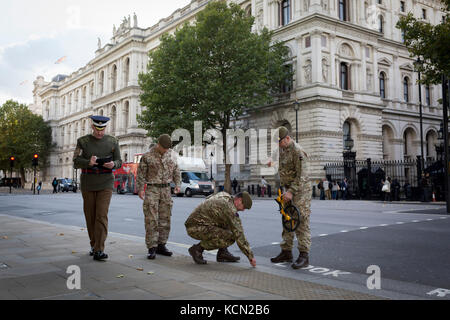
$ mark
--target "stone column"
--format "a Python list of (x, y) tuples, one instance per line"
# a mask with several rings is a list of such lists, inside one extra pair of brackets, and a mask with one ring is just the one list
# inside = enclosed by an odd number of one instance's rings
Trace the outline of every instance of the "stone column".
[(378, 77), (378, 48), (374, 46), (373, 49), (373, 69), (374, 67), (373, 74), (373, 92), (378, 93), (380, 92)]
[(362, 71), (361, 76), (362, 74), (361, 81), (361, 85), (360, 89), (363, 91), (367, 91), (368, 90), (367, 85), (367, 80), (366, 67), (367, 69), (366, 60), (366, 51), (367, 43), (363, 42), (361, 44), (361, 51)]
[(269, 7), (269, 0), (263, 0), (263, 25), (267, 27), (268, 27), (268, 23)]
[(402, 96), (403, 92), (401, 84), (402, 84), (401, 75), (401, 73), (398, 64), (398, 57), (397, 55), (393, 55), (393, 83), (392, 87), (394, 92), (393, 92), (392, 96), (393, 100), (400, 101), (402, 101)]
[(296, 74), (296, 87), (299, 88), (302, 84), (302, 59), (301, 51), (302, 53), (302, 37), (300, 36), (298, 36), (295, 38), (296, 42), (297, 55)]
[(312, 69), (312, 83), (320, 82), (324, 81), (322, 79), (322, 62), (321, 39), (321, 31), (317, 30), (314, 30), (311, 34), (311, 41), (312, 51), (311, 55)]
[(334, 34), (330, 34), (329, 38), (330, 44), (330, 51), (331, 59), (330, 63), (331, 77), (331, 82), (330, 82), (332, 86), (336, 86), (337, 85), (336, 76), (336, 46), (335, 39), (336, 39)]

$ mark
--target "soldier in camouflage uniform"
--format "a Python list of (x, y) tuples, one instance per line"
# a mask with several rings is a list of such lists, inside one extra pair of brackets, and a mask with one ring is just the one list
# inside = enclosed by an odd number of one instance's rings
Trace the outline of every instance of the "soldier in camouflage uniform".
[(204, 250), (211, 250), (218, 249), (216, 260), (219, 262), (237, 262), (240, 258), (232, 256), (226, 248), (232, 245), (235, 241), (240, 249), (248, 258), (252, 266), (255, 267), (256, 263), (254, 256), (245, 237), (241, 221), (237, 212), (246, 209), (250, 209), (252, 205), (252, 200), (247, 192), (240, 193), (234, 196), (234, 197), (225, 192), (221, 192), (214, 195), (209, 196), (206, 201), (201, 204), (194, 210), (186, 221), (185, 225), (188, 235), (197, 240), (201, 240), (199, 244), (193, 246), (188, 250), (196, 264), (207, 264), (202, 255)]
[(91, 247), (90, 255), (96, 260), (103, 260), (109, 257), (104, 251), (104, 244), (107, 236), (108, 226), (108, 211), (113, 189), (114, 178), (111, 170), (122, 167), (122, 163), (119, 146), (117, 139), (109, 135), (105, 135), (105, 130), (109, 118), (101, 116), (91, 116), (93, 133), (79, 138), (73, 155), (74, 168), (78, 169), (82, 169), (81, 178), (81, 190), (83, 198), (83, 206)]
[(158, 143), (142, 156), (137, 171), (137, 188), (139, 193), (139, 197), (144, 201), (143, 206), (143, 210), (145, 218), (146, 242), (148, 250), (148, 259), (155, 259), (156, 254), (171, 256), (172, 252), (167, 249), (166, 244), (169, 236), (171, 219), (171, 211), (173, 203), (171, 196), (170, 182), (174, 182), (176, 186), (173, 192), (180, 193), (181, 176), (176, 159), (177, 155), (170, 149), (172, 145), (171, 139), (169, 135), (165, 134), (159, 137)]
[[(311, 243), (310, 226), (311, 201), (312, 193), (311, 184), (308, 176), (307, 159), (308, 157), (306, 153), (289, 135), (287, 128), (279, 127), (279, 144), (280, 148), (279, 161), (279, 168), (280, 182), (281, 186), (284, 190), (283, 198), (285, 201), (290, 200), (300, 210), (301, 216), (300, 225), (295, 231), (298, 243), (298, 248), (300, 253), (298, 259), (292, 264), (292, 268), (297, 269), (308, 266), (309, 262), (309, 252)], [(293, 261), (292, 252), (294, 236), (294, 232), (288, 232), (283, 228), (282, 235), (283, 241), (280, 246), (282, 251), (279, 255), (271, 259), (272, 263), (289, 262)]]

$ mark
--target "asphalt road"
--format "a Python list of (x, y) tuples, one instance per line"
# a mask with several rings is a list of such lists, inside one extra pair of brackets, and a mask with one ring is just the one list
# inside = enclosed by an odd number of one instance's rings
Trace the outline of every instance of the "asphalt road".
[[(376, 283), (369, 279), (374, 271), (367, 270), (369, 266), (380, 267), (380, 289), (370, 290), (372, 294), (399, 299), (450, 299), (450, 216), (446, 215), (444, 206), (433, 204), (410, 204), (361, 201), (313, 201), (311, 219), (312, 245), (310, 255), (310, 268), (294, 271), (288, 263), (273, 265), (269, 259), (280, 252), (281, 230), (280, 215), (277, 210), (278, 206), (273, 200), (255, 200), (251, 210), (240, 213), (247, 238), (255, 254), (258, 267), (265, 271), (288, 277), (312, 281), (360, 291), (367, 292), (367, 283)], [(0, 213), (65, 225), (85, 227), (81, 194), (64, 193), (55, 195), (16, 195), (0, 194)], [(109, 216), (109, 231), (129, 236), (142, 238), (143, 255), (147, 254), (143, 238), (145, 234), (141, 201), (136, 195), (114, 195), (111, 202)], [(205, 197), (181, 198), (173, 197), (174, 202), (169, 247), (176, 252), (187, 255), (187, 248), (196, 242), (185, 233), (184, 222), (195, 207), (203, 201)], [(248, 261), (240, 252), (238, 246), (234, 245), (229, 250), (234, 254), (240, 255), (242, 266), (249, 266)], [(205, 257), (212, 262), (215, 257), (213, 252)], [(295, 248), (293, 252), (295, 257), (299, 254)], [(85, 244), (88, 251), (88, 238)]]

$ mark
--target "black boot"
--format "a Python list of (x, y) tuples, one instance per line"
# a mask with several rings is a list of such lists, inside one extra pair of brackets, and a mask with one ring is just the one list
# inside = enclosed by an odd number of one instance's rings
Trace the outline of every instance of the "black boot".
[(198, 244), (193, 246), (188, 249), (190, 250), (188, 250), (193, 259), (195, 263), (200, 264), (207, 264), (207, 261), (203, 259), (203, 258), (202, 254), (204, 250), (200, 243)]
[(95, 260), (100, 261), (108, 258), (108, 255), (101, 251), (98, 251), (94, 253), (93, 258)]
[(158, 248), (154, 247), (149, 249), (148, 248), (148, 253), (147, 258), (150, 259), (155, 259), (156, 255), (156, 249)]
[(217, 254), (216, 258), (217, 262), (238, 262), (240, 259), (240, 257), (233, 256), (227, 249), (228, 248), (219, 248)]
[(94, 249), (93, 246), (89, 252), (89, 255), (92, 256), (94, 255)]
[(292, 262), (293, 258), (291, 250), (282, 250), (280, 254), (278, 256), (271, 258), (271, 262), (274, 263), (288, 262)]
[(166, 244), (158, 244), (158, 246), (156, 250), (156, 253), (159, 254), (166, 256), (172, 256), (173, 253), (167, 249), (168, 248), (164, 245)]
[(309, 264), (309, 256), (307, 252), (300, 252), (298, 259), (292, 264), (292, 268), (294, 269), (298, 269), (307, 267)]

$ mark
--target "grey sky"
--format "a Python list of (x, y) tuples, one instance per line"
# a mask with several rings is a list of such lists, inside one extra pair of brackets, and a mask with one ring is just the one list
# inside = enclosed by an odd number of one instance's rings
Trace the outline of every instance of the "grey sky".
[[(103, 45), (109, 42), (112, 35), (113, 24), (119, 26), (124, 16), (137, 14), (139, 27), (146, 28), (156, 24), (159, 20), (168, 16), (177, 9), (188, 5), (191, 0), (168, 0), (164, 1), (150, 0), (130, 0), (126, 1), (114, 0), (59, 0), (1, 0), (0, 7), (2, 14), (0, 21), (0, 105), (10, 98), (23, 103), (32, 103), (32, 96), (33, 82), (39, 74), (44, 76), (46, 81), (58, 73), (69, 74), (83, 66), (94, 57), (94, 52), (97, 46), (97, 37), (101, 38)], [(67, 59), (60, 64), (54, 64), (58, 59), (67, 55)]]

